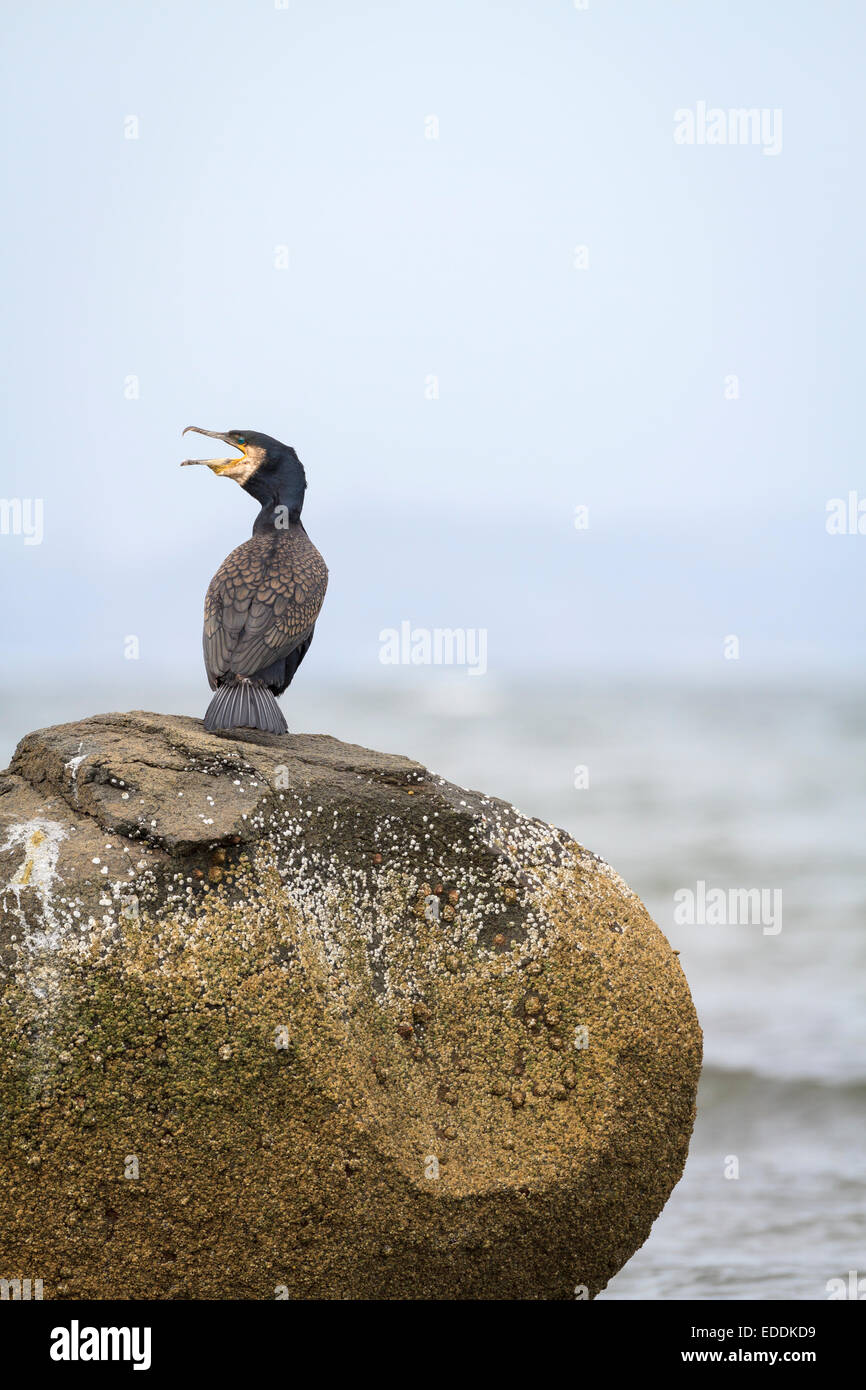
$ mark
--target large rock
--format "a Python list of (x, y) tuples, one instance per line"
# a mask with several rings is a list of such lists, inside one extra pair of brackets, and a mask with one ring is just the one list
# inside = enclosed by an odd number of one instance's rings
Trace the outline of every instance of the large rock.
[(559, 831), (482, 794), (452, 786), (413, 762), (315, 736), (208, 736), (199, 720), (135, 713), (104, 715), (29, 735), (0, 779), (0, 1053), (3, 1141), (0, 1147), (0, 1278), (42, 1278), (45, 1298), (570, 1298), (595, 1295), (643, 1242), (682, 1170), (693, 1120), (702, 1038), (679, 961), (641, 903), (607, 865)]

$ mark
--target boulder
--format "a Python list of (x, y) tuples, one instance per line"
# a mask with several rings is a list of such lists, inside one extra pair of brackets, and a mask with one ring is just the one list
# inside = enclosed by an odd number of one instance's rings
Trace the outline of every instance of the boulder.
[(679, 960), (639, 900), (609, 866), (566, 834), (491, 797), (450, 784), (415, 762), (314, 735), (209, 734), (197, 719), (138, 713), (102, 715), (27, 735), (0, 781), (0, 1096), (5, 1134), (0, 1153), (0, 1277), (42, 1280), (45, 1299), (568, 1299), (594, 1297), (643, 1243), (683, 1169), (694, 1115), (702, 1037)]

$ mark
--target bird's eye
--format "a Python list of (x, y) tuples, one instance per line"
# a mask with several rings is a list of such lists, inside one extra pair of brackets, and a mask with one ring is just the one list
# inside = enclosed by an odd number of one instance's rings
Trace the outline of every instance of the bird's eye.
[(244, 437), (240, 436), (238, 436), (238, 442), (243, 445), (246, 442)]

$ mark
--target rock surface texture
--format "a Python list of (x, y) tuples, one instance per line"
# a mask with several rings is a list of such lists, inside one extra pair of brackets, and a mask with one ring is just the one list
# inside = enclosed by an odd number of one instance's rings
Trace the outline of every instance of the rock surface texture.
[(451, 785), (413, 762), (318, 736), (208, 736), (199, 720), (137, 712), (99, 716), (26, 736), (0, 781), (0, 1278), (43, 1279), (44, 1298), (570, 1299), (595, 1296), (644, 1241), (683, 1168), (694, 1115), (702, 1036), (679, 961), (637, 897), (608, 866), (561, 831), (520, 814), (501, 801)]

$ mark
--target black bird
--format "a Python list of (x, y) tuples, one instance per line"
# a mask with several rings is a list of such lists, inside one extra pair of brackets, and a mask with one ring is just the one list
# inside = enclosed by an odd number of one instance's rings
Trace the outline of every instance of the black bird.
[(203, 725), (210, 731), (246, 726), (278, 734), (289, 731), (276, 699), (291, 682), (310, 645), (327, 586), (328, 571), (320, 554), (310, 541), (300, 519), (307, 484), (304, 469), (294, 449), (255, 431), (215, 432), (191, 426), (186, 429), (223, 441), (240, 452), (240, 458), (188, 459), (181, 466), (204, 464), (218, 475), (233, 478), (262, 508), (254, 523), (252, 537), (229, 554), (211, 580), (205, 600), (203, 642), (205, 666), (211, 689), (216, 692), (207, 710)]

